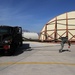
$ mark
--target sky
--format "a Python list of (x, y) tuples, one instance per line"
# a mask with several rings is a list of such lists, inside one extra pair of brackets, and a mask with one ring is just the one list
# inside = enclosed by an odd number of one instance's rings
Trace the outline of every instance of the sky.
[(40, 32), (45, 24), (50, 20), (53, 18), (66, 12), (75, 11), (75, 0), (0, 0), (0, 25), (4, 25), (15, 26), (21, 26), (23, 30), (28, 30), (32, 32)]

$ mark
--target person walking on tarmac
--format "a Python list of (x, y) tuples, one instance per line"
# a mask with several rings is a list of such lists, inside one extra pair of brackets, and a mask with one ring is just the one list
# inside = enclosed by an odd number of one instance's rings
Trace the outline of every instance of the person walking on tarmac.
[(69, 40), (68, 39), (67, 35), (66, 37), (59, 37), (59, 38), (61, 41), (61, 47), (59, 51), (60, 52), (64, 51), (63, 50), (64, 44), (67, 43), (68, 43), (68, 47), (69, 49), (71, 45)]

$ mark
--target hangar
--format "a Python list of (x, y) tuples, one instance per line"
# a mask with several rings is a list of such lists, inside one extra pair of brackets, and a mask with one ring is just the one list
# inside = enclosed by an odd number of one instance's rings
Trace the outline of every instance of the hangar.
[(70, 11), (72, 12), (67, 12), (62, 14), (55, 17), (45, 24), (40, 33), (39, 40), (42, 41), (47, 41), (51, 42), (52, 41), (56, 42), (61, 41), (57, 38), (61, 37), (68, 36), (68, 40), (72, 42), (75, 42), (75, 11)]

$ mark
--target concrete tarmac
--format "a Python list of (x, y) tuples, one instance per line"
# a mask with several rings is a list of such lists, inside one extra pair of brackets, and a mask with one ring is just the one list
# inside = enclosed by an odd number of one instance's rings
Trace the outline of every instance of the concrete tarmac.
[[(33, 42), (24, 42), (24, 43), (23, 47), (19, 49), (19, 47), (17, 50), (15, 54), (13, 55), (15, 56), (0, 56), (0, 75), (75, 75), (75, 45), (71, 45), (71, 47), (72, 48), (68, 49), (68, 45), (66, 43), (62, 53), (59, 53), (59, 50), (61, 46), (60, 45), (60, 44), (45, 43)], [(26, 48), (25, 45), (29, 45), (30, 48)]]

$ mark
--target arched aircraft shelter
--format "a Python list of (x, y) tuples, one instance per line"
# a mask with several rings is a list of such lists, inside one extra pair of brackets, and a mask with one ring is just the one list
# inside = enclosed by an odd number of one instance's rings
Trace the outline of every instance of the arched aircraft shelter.
[(55, 17), (56, 18), (54, 18), (47, 23), (45, 25), (41, 31), (40, 33), (39, 40), (42, 41), (53, 41), (57, 42), (60, 40), (57, 38), (62, 37), (68, 36), (68, 40), (72, 41), (70, 42), (75, 42), (75, 11), (71, 11), (73, 12), (68, 12)]

